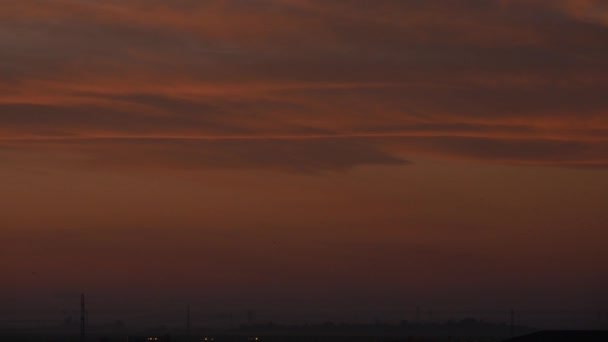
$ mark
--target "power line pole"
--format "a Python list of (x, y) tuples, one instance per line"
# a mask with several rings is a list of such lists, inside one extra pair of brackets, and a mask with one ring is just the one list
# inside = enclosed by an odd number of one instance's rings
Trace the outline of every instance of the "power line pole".
[(80, 327), (80, 340), (81, 342), (85, 342), (86, 340), (86, 330), (85, 332), (86, 326), (86, 315), (85, 298), (85, 294), (83, 293), (81, 294), (81, 298)]
[(511, 334), (513, 335), (515, 332), (515, 311), (516, 310), (512, 309), (510, 311), (510, 322)]
[(187, 313), (186, 317), (187, 321), (186, 323), (187, 337), (187, 341), (190, 342), (191, 340), (191, 313), (190, 306), (188, 303), (187, 308)]

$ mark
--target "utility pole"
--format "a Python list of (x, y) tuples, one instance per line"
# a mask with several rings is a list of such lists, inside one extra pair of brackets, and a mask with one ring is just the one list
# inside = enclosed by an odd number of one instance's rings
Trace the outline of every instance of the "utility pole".
[(247, 311), (247, 317), (248, 323), (251, 327), (253, 325), (255, 320), (256, 320), (256, 315), (255, 311), (254, 311), (250, 309), (250, 310)]
[(510, 311), (510, 322), (511, 334), (513, 335), (515, 332), (515, 311), (516, 310), (512, 309)]
[(85, 299), (85, 295), (83, 292), (81, 295), (81, 307), (80, 328), (80, 340), (81, 342), (85, 342), (86, 340), (86, 330), (85, 332), (86, 326), (86, 314)]
[(190, 306), (188, 303), (187, 308), (187, 313), (186, 318), (187, 322), (186, 323), (187, 337), (187, 341), (190, 342), (191, 340), (191, 313)]

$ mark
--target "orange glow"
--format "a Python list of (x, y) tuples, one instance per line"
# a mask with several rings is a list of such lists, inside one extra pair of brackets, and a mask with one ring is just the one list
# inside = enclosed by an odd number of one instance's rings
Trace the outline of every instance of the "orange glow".
[(125, 307), (180, 305), (191, 300), (210, 310), (203, 315), (257, 307), (275, 312), (365, 312), (365, 317), (425, 303), (449, 306), (541, 307), (559, 302), (567, 307), (606, 307), (608, 200), (608, 12), (605, 0), (370, 1), (288, 0), (123, 0), (92, 1), (72, 0), (0, 1), (0, 242), (0, 299), (9, 309), (40, 305), (50, 311), (70, 307), (69, 293), (94, 293), (92, 306), (114, 313)]

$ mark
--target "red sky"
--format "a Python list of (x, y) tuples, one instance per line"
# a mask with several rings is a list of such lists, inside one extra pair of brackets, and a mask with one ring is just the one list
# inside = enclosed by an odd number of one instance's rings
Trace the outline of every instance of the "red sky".
[(331, 309), (347, 315), (351, 308), (379, 312), (417, 305), (488, 308), (518, 307), (593, 308), (608, 304), (605, 242), (608, 237), (608, 5), (602, 0), (377, 0), (171, 0), (34, 0), (22, 1), (0, 0), (0, 242), (1, 295), (15, 308), (30, 298), (42, 298), (48, 310), (67, 293), (89, 292), (101, 303), (132, 297), (131, 306), (146, 301), (199, 303), (213, 308), (253, 306), (287, 312)]

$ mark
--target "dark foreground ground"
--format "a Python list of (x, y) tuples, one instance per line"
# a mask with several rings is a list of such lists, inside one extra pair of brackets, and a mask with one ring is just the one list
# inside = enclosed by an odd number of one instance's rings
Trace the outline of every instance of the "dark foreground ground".
[[(99, 336), (87, 336), (86, 342), (199, 342), (496, 342), (503, 341), (505, 338), (493, 337), (431, 337), (409, 336), (275, 336), (250, 336), (222, 335), (210, 337), (196, 336), (189, 339), (184, 336), (172, 336), (168, 335), (160, 336), (153, 335), (137, 336), (109, 336), (111, 335)], [(29, 334), (0, 334), (0, 341), (15, 342), (79, 342), (81, 337), (74, 335), (51, 335)]]
[[(189, 339), (184, 329), (166, 327), (137, 332), (122, 326), (89, 326), (87, 330), (86, 342), (403, 342), (473, 342), (499, 342), (511, 337), (529, 334), (537, 330), (527, 327), (488, 323), (470, 319), (460, 321), (440, 323), (411, 323), (404, 321), (400, 325), (380, 324), (368, 324), (326, 323), (315, 325), (280, 325), (271, 323), (263, 324), (245, 325), (227, 330), (212, 329), (193, 330)], [(70, 325), (51, 328), (41, 328), (37, 330), (0, 330), (0, 341), (23, 342), (80, 342), (79, 327)]]
[(563, 342), (575, 341), (578, 342), (604, 342), (608, 341), (608, 330), (600, 331), (593, 331), (589, 330), (583, 331), (570, 330), (562, 331), (556, 330), (554, 331), (542, 331), (531, 334), (508, 339), (506, 342)]
[[(210, 342), (502, 342), (560, 342), (564, 341), (581, 342), (593, 342), (608, 341), (608, 331), (543, 331), (509, 338), (500, 337), (450, 336), (423, 337), (419, 336), (320, 336), (312, 335), (306, 336), (284, 335), (231, 335), (197, 336), (164, 335), (160, 336), (154, 335), (131, 336), (117, 335), (91, 335), (86, 337), (86, 342)], [(0, 334), (0, 341), (15, 342), (76, 342), (81, 341), (80, 336), (69, 334), (50, 334), (22, 333)]]

